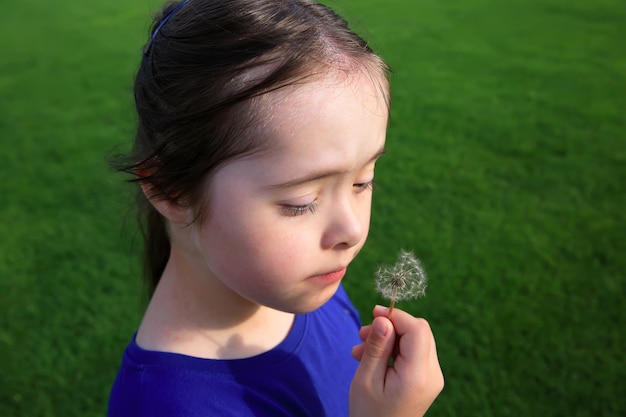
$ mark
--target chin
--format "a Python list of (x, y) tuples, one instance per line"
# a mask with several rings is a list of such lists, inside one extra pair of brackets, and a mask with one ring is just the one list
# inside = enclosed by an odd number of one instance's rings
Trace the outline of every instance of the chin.
[(321, 292), (315, 294), (315, 297), (311, 296), (308, 297), (304, 296), (292, 304), (281, 310), (295, 314), (304, 314), (312, 312), (321, 307), (333, 297), (339, 287), (339, 283), (330, 287)]

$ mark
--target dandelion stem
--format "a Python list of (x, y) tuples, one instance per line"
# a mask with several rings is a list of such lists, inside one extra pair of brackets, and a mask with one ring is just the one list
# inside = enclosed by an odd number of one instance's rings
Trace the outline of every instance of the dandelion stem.
[(395, 305), (396, 297), (397, 299), (398, 287), (394, 288), (394, 292), (392, 297), (391, 300), (387, 317), (388, 319), (390, 318)]

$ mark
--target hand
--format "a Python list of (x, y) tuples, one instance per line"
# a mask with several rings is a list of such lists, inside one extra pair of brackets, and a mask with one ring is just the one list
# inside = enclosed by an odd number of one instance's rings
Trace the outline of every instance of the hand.
[[(374, 319), (371, 325), (363, 327), (359, 333), (364, 343), (354, 347), (352, 355), (361, 362), (354, 376), (350, 391), (350, 417), (422, 417), (443, 388), (444, 383), (443, 376), (438, 360), (434, 338), (428, 322), (420, 318), (416, 318), (401, 310), (394, 309), (391, 318), (387, 318), (388, 309), (378, 305), (374, 310)], [(389, 366), (389, 359), (393, 357), (393, 365)]]

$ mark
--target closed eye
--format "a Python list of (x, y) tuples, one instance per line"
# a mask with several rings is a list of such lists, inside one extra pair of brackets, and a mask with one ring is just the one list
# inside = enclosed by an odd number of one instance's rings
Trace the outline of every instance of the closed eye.
[(280, 207), (283, 214), (290, 217), (294, 217), (308, 213), (314, 214), (317, 210), (318, 206), (316, 202), (314, 201), (310, 203), (303, 205), (294, 205), (282, 204)]
[(353, 184), (353, 186), (357, 192), (361, 192), (369, 189), (373, 189), (376, 187), (376, 183), (372, 180), (366, 182)]

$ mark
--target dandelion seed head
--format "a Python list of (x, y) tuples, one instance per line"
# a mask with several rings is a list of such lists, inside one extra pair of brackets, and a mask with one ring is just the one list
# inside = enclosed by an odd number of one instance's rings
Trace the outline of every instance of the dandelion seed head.
[(397, 263), (391, 266), (381, 265), (376, 273), (376, 289), (384, 298), (395, 301), (421, 297), (425, 295), (426, 287), (426, 275), (420, 261), (409, 251), (401, 250)]

